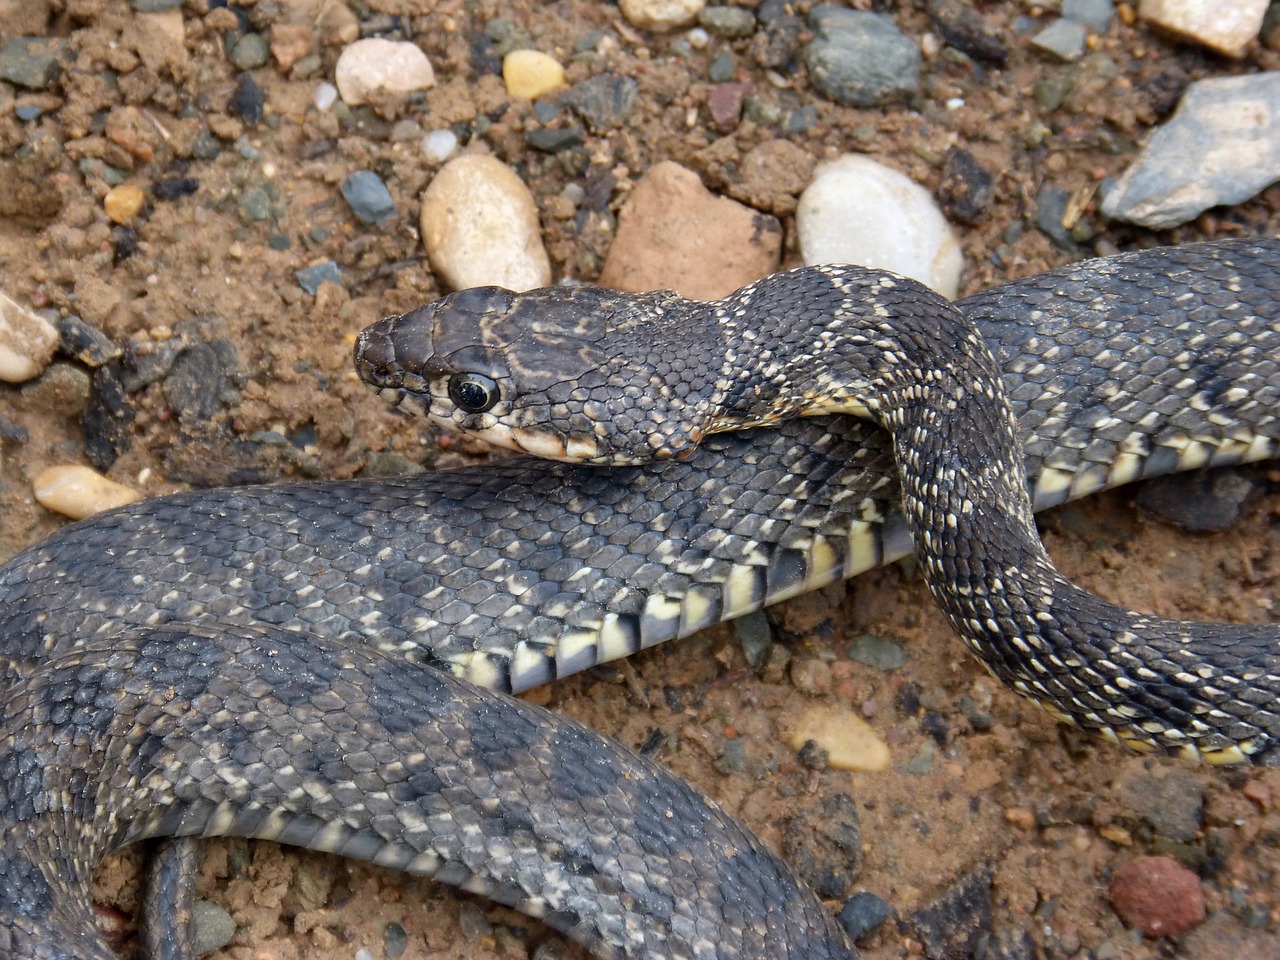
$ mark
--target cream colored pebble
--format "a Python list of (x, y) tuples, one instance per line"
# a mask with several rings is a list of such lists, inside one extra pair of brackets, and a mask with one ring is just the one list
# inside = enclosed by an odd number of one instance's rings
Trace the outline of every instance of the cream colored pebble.
[(46, 468), (33, 478), (33, 490), (37, 501), (46, 508), (74, 519), (82, 519), (97, 513), (142, 499), (142, 493), (111, 480), (86, 465), (59, 465)]
[(522, 49), (510, 52), (503, 58), (502, 75), (508, 94), (514, 97), (532, 100), (565, 85), (565, 72), (563, 67), (554, 57), (536, 50)]
[(848, 707), (836, 704), (814, 704), (803, 712), (794, 723), (789, 741), (792, 748), (798, 751), (810, 740), (827, 752), (829, 766), (836, 769), (876, 772), (887, 769), (891, 761), (890, 749), (870, 725)]
[(12, 383), (20, 383), (35, 378), (47, 367), (59, 342), (57, 330), (50, 323), (0, 292), (0, 380)]

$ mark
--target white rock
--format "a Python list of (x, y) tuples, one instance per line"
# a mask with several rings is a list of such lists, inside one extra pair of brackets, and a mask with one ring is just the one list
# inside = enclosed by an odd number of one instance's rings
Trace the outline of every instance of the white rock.
[(44, 319), (0, 293), (0, 380), (12, 383), (20, 383), (38, 376), (48, 364), (59, 342), (57, 330)]
[(437, 129), (429, 132), (422, 138), (421, 145), (424, 155), (427, 159), (437, 163), (442, 163), (449, 159), (457, 150), (459, 143), (457, 135), (453, 131), (446, 129)]
[(109, 479), (85, 465), (60, 465), (47, 468), (33, 478), (33, 492), (38, 502), (49, 509), (75, 519), (83, 519), (96, 513), (137, 501), (143, 497), (139, 492)]
[(1211, 78), (1190, 84), (1173, 117), (1152, 134), (1138, 156), (1105, 197), (1101, 208), (1104, 215), (1155, 229), (1166, 229), (1188, 222), (1210, 207), (1243, 202), (1280, 178), (1280, 70), (1232, 77)]
[(548, 285), (551, 275), (549, 260), (541, 239), (539, 217), (530, 192), (517, 175), (499, 160), (485, 154), (466, 154), (449, 161), (436, 175), (422, 195), (421, 228), (424, 245), (432, 268), (454, 289), (493, 284), (517, 291)]
[(335, 81), (344, 102), (352, 106), (365, 103), (371, 93), (380, 89), (392, 93), (404, 93), (431, 88), (435, 82), (433, 69), (425, 53), (416, 44), (405, 41), (393, 41), (381, 38), (365, 38), (352, 43), (341, 52), (335, 70)]
[(801, 195), (796, 212), (796, 223), (803, 258), (806, 264), (846, 263), (884, 269), (921, 281), (947, 298), (955, 298), (963, 265), (963, 253), (947, 221), (925, 189), (897, 171), (862, 156), (848, 155), (818, 166), (813, 181)]
[(335, 103), (339, 94), (337, 87), (326, 81), (321, 81), (316, 87), (313, 93), (313, 103), (319, 111), (328, 111)]
[(620, 0), (619, 7), (626, 20), (638, 28), (661, 32), (679, 29), (692, 25), (706, 4), (706, 0)]
[(1138, 11), (1141, 18), (1190, 41), (1196, 42), (1231, 57), (1242, 57), (1248, 43), (1259, 34), (1270, 0), (1142, 0)]

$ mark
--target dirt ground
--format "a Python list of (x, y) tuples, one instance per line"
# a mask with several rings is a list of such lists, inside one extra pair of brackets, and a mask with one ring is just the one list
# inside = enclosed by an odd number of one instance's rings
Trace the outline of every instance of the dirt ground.
[[(910, 103), (868, 111), (838, 106), (811, 88), (803, 68), (765, 70), (756, 39), (712, 36), (703, 50), (628, 27), (615, 5), (587, 0), (351, 3), (365, 33), (417, 41), (433, 60), (439, 85), (424, 97), (323, 114), (311, 105), (316, 82), (331, 78), (339, 48), (316, 30), (317, 70), (305, 78), (269, 63), (251, 71), (263, 94), (266, 118), (254, 124), (226, 112), (241, 73), (228, 54), (241, 37), (287, 20), (303, 6), (262, 0), (231, 9), (207, 0), (185, 3), (182, 43), (158, 42), (123, 0), (0, 1), (0, 36), (45, 34), (67, 42), (66, 71), (40, 91), (0, 84), (0, 288), (22, 303), (78, 316), (143, 355), (177, 336), (233, 344), (234, 362), (217, 361), (206, 407), (165, 381), (139, 387), (126, 401), (136, 417), (108, 474), (149, 494), (227, 482), (358, 475), (387, 452), (426, 466), (480, 464), (485, 458), (389, 411), (350, 374), (351, 337), (365, 324), (439, 295), (418, 239), (418, 197), (434, 172), (417, 145), (423, 132), (448, 127), (515, 167), (535, 194), (556, 277), (594, 278), (629, 186), (655, 162), (672, 158), (699, 172), (712, 189), (734, 193), (737, 159), (758, 144), (785, 136), (816, 160), (856, 148), (937, 189), (948, 146), (960, 145), (996, 176), (993, 202), (980, 224), (956, 226), (966, 254), (965, 293), (1109, 249), (1280, 231), (1280, 188), (1161, 235), (1104, 222), (1089, 199), (1101, 178), (1119, 174), (1189, 80), (1280, 68), (1280, 53), (1256, 45), (1238, 63), (1162, 38), (1133, 19), (1127, 6), (1077, 65), (1034, 52), (1017, 18), (1046, 22), (1053, 3), (980, 3), (977, 14), (1010, 51), (1003, 67), (980, 64), (944, 46), (925, 61), (919, 96)], [(863, 866), (846, 891), (867, 890), (889, 901), (903, 920), (987, 864), (993, 871), (994, 932), (1014, 957), (1280, 957), (1280, 775), (1141, 758), (1077, 736), (994, 683), (950, 635), (911, 565), (902, 563), (781, 606), (769, 615), (794, 664), (782, 676), (750, 670), (730, 626), (537, 691), (541, 700), (658, 757), (781, 849), (797, 823), (820, 823), (828, 798), (848, 793), (859, 818)], [(201, 894), (230, 911), (240, 930), (217, 960), (424, 958), (580, 956), (580, 952), (525, 917), (430, 883), (354, 863), (260, 844), (211, 842)], [(1118, 490), (1045, 516), (1045, 539), (1064, 573), (1107, 598), (1159, 614), (1205, 620), (1275, 621), (1280, 571), (1280, 467), (1242, 471), (1253, 491), (1238, 522), (1224, 534), (1187, 534), (1134, 508), (1135, 490)], [(64, 356), (37, 382), (0, 391), (0, 544), (9, 555), (65, 522), (33, 502), (30, 477), (48, 464), (85, 462), (94, 452), (81, 425), (92, 368)], [(591, 134), (577, 151), (548, 155), (528, 146), (524, 134), (540, 125), (530, 104), (507, 99), (496, 73), (496, 17), (566, 65), (571, 83), (603, 71), (637, 80), (640, 97), (624, 128)], [(1210, 916), (1179, 945), (1125, 931), (1105, 898), (1109, 874), (1139, 852), (1169, 852), (1201, 873)], [(790, 715), (825, 695), (795, 680), (828, 667), (839, 695), (854, 698), (894, 755), (891, 770), (872, 774), (808, 769), (780, 735)], [(725, 52), (764, 110), (722, 135), (707, 112), (710, 64)], [(358, 168), (375, 169), (390, 187), (399, 215), (375, 228), (360, 224), (338, 192), (342, 177)], [(103, 923), (127, 940), (137, 893), (137, 855), (104, 866), (99, 891)], [(1179, 839), (1133, 799), (1133, 785), (1168, 782), (1200, 806), (1192, 835)], [(1038, 193), (1058, 186), (1083, 203), (1074, 250), (1059, 249), (1035, 226)], [(887, 672), (849, 659), (849, 640), (866, 632), (902, 643), (907, 663)], [(915, 928), (889, 920), (861, 945), (871, 960), (923, 953)], [(148, 203), (125, 231), (108, 221), (101, 199), (116, 179), (143, 187)], [(343, 266), (346, 287), (304, 293), (293, 272), (326, 256)], [(938, 37), (923, 3), (875, 3), (911, 38)], [(577, 216), (554, 216), (561, 190), (574, 181), (590, 186)], [(812, 125), (788, 134), (783, 117), (811, 108)], [(790, 262), (795, 262), (793, 223), (784, 217)], [(188, 177), (190, 192), (157, 186)], [(984, 940), (978, 956), (1002, 955)]]

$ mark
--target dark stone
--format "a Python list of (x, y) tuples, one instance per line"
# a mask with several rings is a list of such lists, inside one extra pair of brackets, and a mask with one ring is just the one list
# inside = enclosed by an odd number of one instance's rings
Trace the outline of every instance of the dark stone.
[(959, 0), (934, 0), (929, 5), (929, 13), (939, 33), (947, 42), (973, 59), (996, 64), (1005, 64), (1009, 55), (1008, 46), (1000, 34), (991, 29), (979, 12), (970, 5)]
[(984, 864), (956, 883), (942, 896), (916, 913), (909, 921), (916, 936), (924, 945), (925, 955), (931, 960), (972, 960), (981, 941), (990, 939), (992, 923), (992, 881), (994, 869), (991, 864)]
[(158, 179), (152, 186), (152, 194), (160, 201), (172, 201), (184, 196), (192, 195), (198, 190), (200, 183), (198, 179), (190, 177), (173, 177)]
[(1166, 522), (1191, 532), (1220, 532), (1231, 528), (1242, 518), (1244, 506), (1254, 491), (1254, 482), (1237, 470), (1229, 467), (1224, 469), (1191, 472), (1156, 478), (1142, 485), (1135, 500), (1141, 509)]
[(249, 73), (242, 73), (238, 79), (236, 89), (228, 105), (228, 110), (250, 125), (256, 125), (262, 121), (264, 114), (264, 99), (262, 89)]
[(994, 195), (995, 176), (983, 167), (972, 154), (961, 148), (952, 146), (947, 151), (938, 192), (938, 198), (944, 213), (953, 219), (968, 224), (976, 224), (985, 219)]
[(375, 224), (394, 217), (397, 211), (394, 200), (382, 179), (371, 170), (356, 170), (343, 179), (340, 190), (356, 217), (366, 224)]
[(73, 358), (91, 367), (99, 367), (121, 356), (123, 352), (122, 348), (98, 328), (86, 322), (76, 315), (58, 316), (54, 323), (60, 338), (59, 350), (65, 355)]
[(331, 282), (343, 286), (343, 277), (339, 266), (331, 260), (323, 260), (295, 271), (295, 277), (300, 286), (309, 294), (314, 295), (318, 292), (320, 285), (325, 282)]
[(581, 130), (571, 127), (553, 129), (543, 128), (526, 132), (524, 139), (528, 145), (544, 152), (553, 153), (580, 146), (586, 141)]
[(722, 83), (714, 85), (709, 92), (707, 101), (713, 122), (719, 132), (729, 134), (738, 126), (741, 118), (744, 99), (752, 88), (750, 84), (742, 83)]
[(941, 747), (946, 747), (949, 736), (949, 727), (944, 717), (938, 711), (926, 710), (921, 720), (921, 730)]
[(1201, 831), (1204, 803), (1204, 786), (1192, 773), (1171, 769), (1162, 776), (1143, 772), (1123, 779), (1118, 786), (1118, 801), (1129, 815), (1145, 821), (1157, 835), (1178, 841), (1189, 842), (1197, 839)]
[(914, 96), (918, 89), (921, 54), (915, 41), (903, 35), (891, 18), (884, 15), (825, 5), (812, 9), (808, 19), (816, 37), (807, 44), (804, 55), (813, 85), (828, 97), (846, 106), (871, 107)]
[[(800, 48), (800, 37), (804, 29), (804, 21), (799, 17), (787, 12), (788, 4), (773, 5), (766, 3), (758, 10), (758, 17), (764, 26), (753, 42), (753, 51), (756, 62), (765, 69), (787, 70), (794, 64)], [(766, 9), (776, 5), (780, 12), (770, 11), (766, 17)]]
[(855, 802), (847, 794), (835, 794), (823, 800), (815, 809), (788, 819), (784, 825), (783, 840), (784, 857), (798, 874), (807, 881), (822, 898), (839, 899), (846, 897), (862, 866), (862, 856), (859, 818)]
[(234, 390), (239, 370), (238, 358), (234, 346), (228, 340), (216, 339), (208, 341), (197, 340), (180, 352), (164, 384), (164, 392), (167, 402), (179, 420), (186, 424), (202, 425), (225, 405), (224, 400), (229, 391)]
[(1063, 223), (1070, 198), (1070, 192), (1061, 187), (1045, 184), (1041, 188), (1037, 196), (1035, 218), (1037, 227), (1059, 248), (1073, 253), (1078, 247), (1072, 238), (1069, 230)]
[(81, 424), (84, 440), (84, 452), (91, 465), (102, 472), (108, 470), (121, 455), (128, 451), (131, 443), (131, 429), (136, 417), (136, 411), (129, 401), (120, 374), (121, 361), (114, 361), (95, 370), (89, 397), (81, 417)]
[(28, 89), (44, 89), (61, 74), (60, 60), (66, 41), (41, 37), (10, 37), (0, 49), (0, 79)]
[(634, 109), (638, 94), (638, 84), (633, 78), (602, 74), (574, 84), (560, 100), (581, 117), (592, 134), (600, 135), (623, 123)]
[(858, 892), (847, 900), (837, 916), (837, 921), (851, 940), (858, 940), (874, 930), (894, 914), (894, 908), (890, 903), (869, 892)]
[(139, 242), (138, 232), (133, 227), (122, 225), (114, 225), (111, 231), (111, 237), (113, 245), (113, 266), (118, 266), (136, 252)]

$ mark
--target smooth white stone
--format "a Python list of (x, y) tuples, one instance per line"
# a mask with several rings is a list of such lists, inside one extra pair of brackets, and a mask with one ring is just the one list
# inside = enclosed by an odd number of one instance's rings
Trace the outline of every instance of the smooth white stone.
[(335, 70), (335, 82), (344, 102), (350, 106), (365, 103), (371, 93), (379, 89), (392, 93), (404, 93), (431, 88), (435, 82), (433, 69), (426, 55), (416, 44), (405, 41), (393, 41), (377, 37), (358, 40), (345, 48), (339, 57)]

